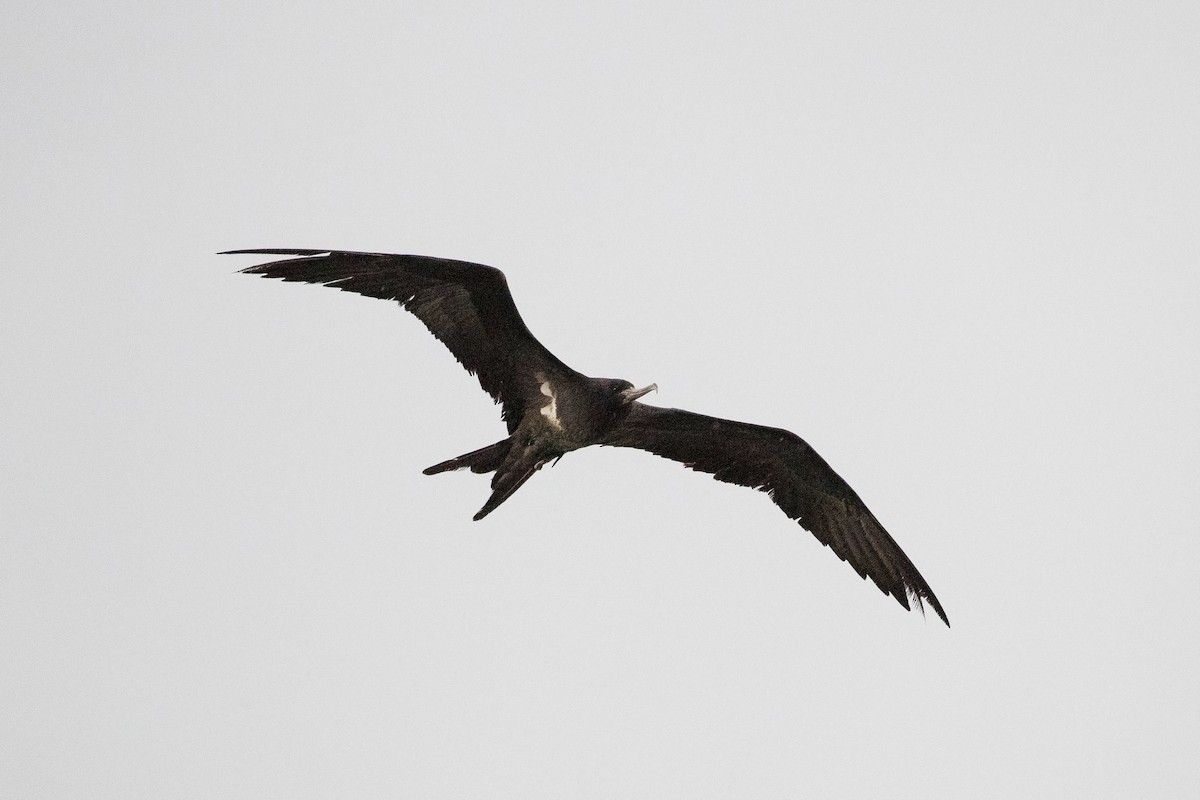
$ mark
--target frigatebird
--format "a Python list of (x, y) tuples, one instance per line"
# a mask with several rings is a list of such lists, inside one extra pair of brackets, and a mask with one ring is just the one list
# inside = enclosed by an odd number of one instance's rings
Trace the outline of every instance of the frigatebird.
[(544, 465), (574, 450), (595, 445), (637, 448), (670, 459), (720, 480), (766, 492), (788, 517), (795, 520), (854, 569), (908, 609), (928, 603), (948, 626), (948, 617), (924, 578), (856, 493), (804, 440), (789, 431), (648, 405), (638, 400), (658, 386), (635, 387), (626, 380), (588, 377), (567, 366), (531, 335), (515, 305), (502, 272), (492, 266), (425, 256), (310, 249), (250, 249), (224, 253), (290, 256), (241, 270), (271, 278), (331, 286), (346, 291), (397, 302), (414, 315), (437, 337), (501, 407), (508, 434), (501, 441), (424, 469), (426, 475), (466, 468), (476, 473), (492, 473), (490, 498), (473, 518), (478, 521), (496, 509)]

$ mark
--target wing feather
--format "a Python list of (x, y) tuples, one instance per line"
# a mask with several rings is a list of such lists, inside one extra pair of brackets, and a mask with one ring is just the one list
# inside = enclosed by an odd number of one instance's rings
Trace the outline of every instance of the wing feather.
[(948, 618), (928, 583), (851, 487), (804, 440), (785, 430), (715, 418), (676, 409), (667, 409), (634, 403), (625, 419), (603, 439), (602, 444), (641, 449), (684, 464), (691, 469), (712, 474), (715, 479), (765, 491), (780, 508), (855, 569), (861, 577), (869, 579), (908, 610), (910, 601), (923, 611), (926, 602), (948, 626)]
[(518, 424), (529, 398), (539, 396), (535, 374), (575, 373), (546, 349), (529, 331), (516, 308), (503, 273), (494, 267), (467, 262), (422, 256), (304, 249), (256, 249), (227, 251), (232, 254), (288, 255), (293, 257), (249, 267), (241, 272), (289, 281), (321, 284), (371, 297), (397, 301), (420, 320), (479, 381), (482, 388), (502, 405), (502, 415), (511, 432)]

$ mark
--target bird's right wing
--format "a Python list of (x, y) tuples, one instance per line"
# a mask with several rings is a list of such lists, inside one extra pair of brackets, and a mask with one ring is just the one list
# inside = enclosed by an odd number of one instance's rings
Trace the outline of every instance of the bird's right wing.
[(502, 271), (489, 266), (434, 257), (304, 249), (257, 249), (228, 251), (233, 254), (285, 255), (293, 257), (250, 267), (241, 271), (284, 280), (321, 284), (371, 297), (396, 301), (420, 319), (470, 373), (476, 375), (483, 389), (502, 405), (502, 414), (511, 432), (522, 417), (528, 399), (540, 397), (536, 375), (573, 372), (542, 345), (527, 328), (515, 306)]
[(638, 448), (681, 463), (694, 470), (712, 474), (718, 480), (765, 491), (781, 509), (852, 566), (864, 578), (870, 578), (886, 594), (891, 595), (907, 610), (910, 598), (921, 610), (926, 601), (946, 624), (950, 625), (942, 606), (918, 570), (849, 485), (804, 440), (785, 430), (716, 418), (676, 409), (666, 409), (634, 402), (627, 417), (600, 442), (605, 445)]

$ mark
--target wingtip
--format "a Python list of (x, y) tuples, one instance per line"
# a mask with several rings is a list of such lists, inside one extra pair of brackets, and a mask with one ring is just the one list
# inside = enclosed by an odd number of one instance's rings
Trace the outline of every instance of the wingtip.
[(238, 249), (218, 252), (217, 255), (240, 254), (273, 255), (290, 255), (301, 256), (316, 255), (337, 252), (329, 249), (307, 249), (285, 248), (254, 248), (252, 249)]
[(949, 628), (951, 627), (947, 616), (939, 601), (931, 594), (923, 596), (914, 592), (911, 596), (917, 607), (921, 612), (924, 617), (925, 615), (926, 604), (933, 609), (939, 619)]

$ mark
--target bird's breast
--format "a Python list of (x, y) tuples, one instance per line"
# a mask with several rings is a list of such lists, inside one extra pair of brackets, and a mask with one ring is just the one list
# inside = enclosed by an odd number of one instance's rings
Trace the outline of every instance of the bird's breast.
[(564, 425), (558, 414), (558, 401), (556, 392), (552, 384), (540, 371), (536, 376), (539, 382), (541, 394), (546, 398), (540, 410), (540, 414), (544, 417), (549, 427), (557, 431), (564, 431)]

